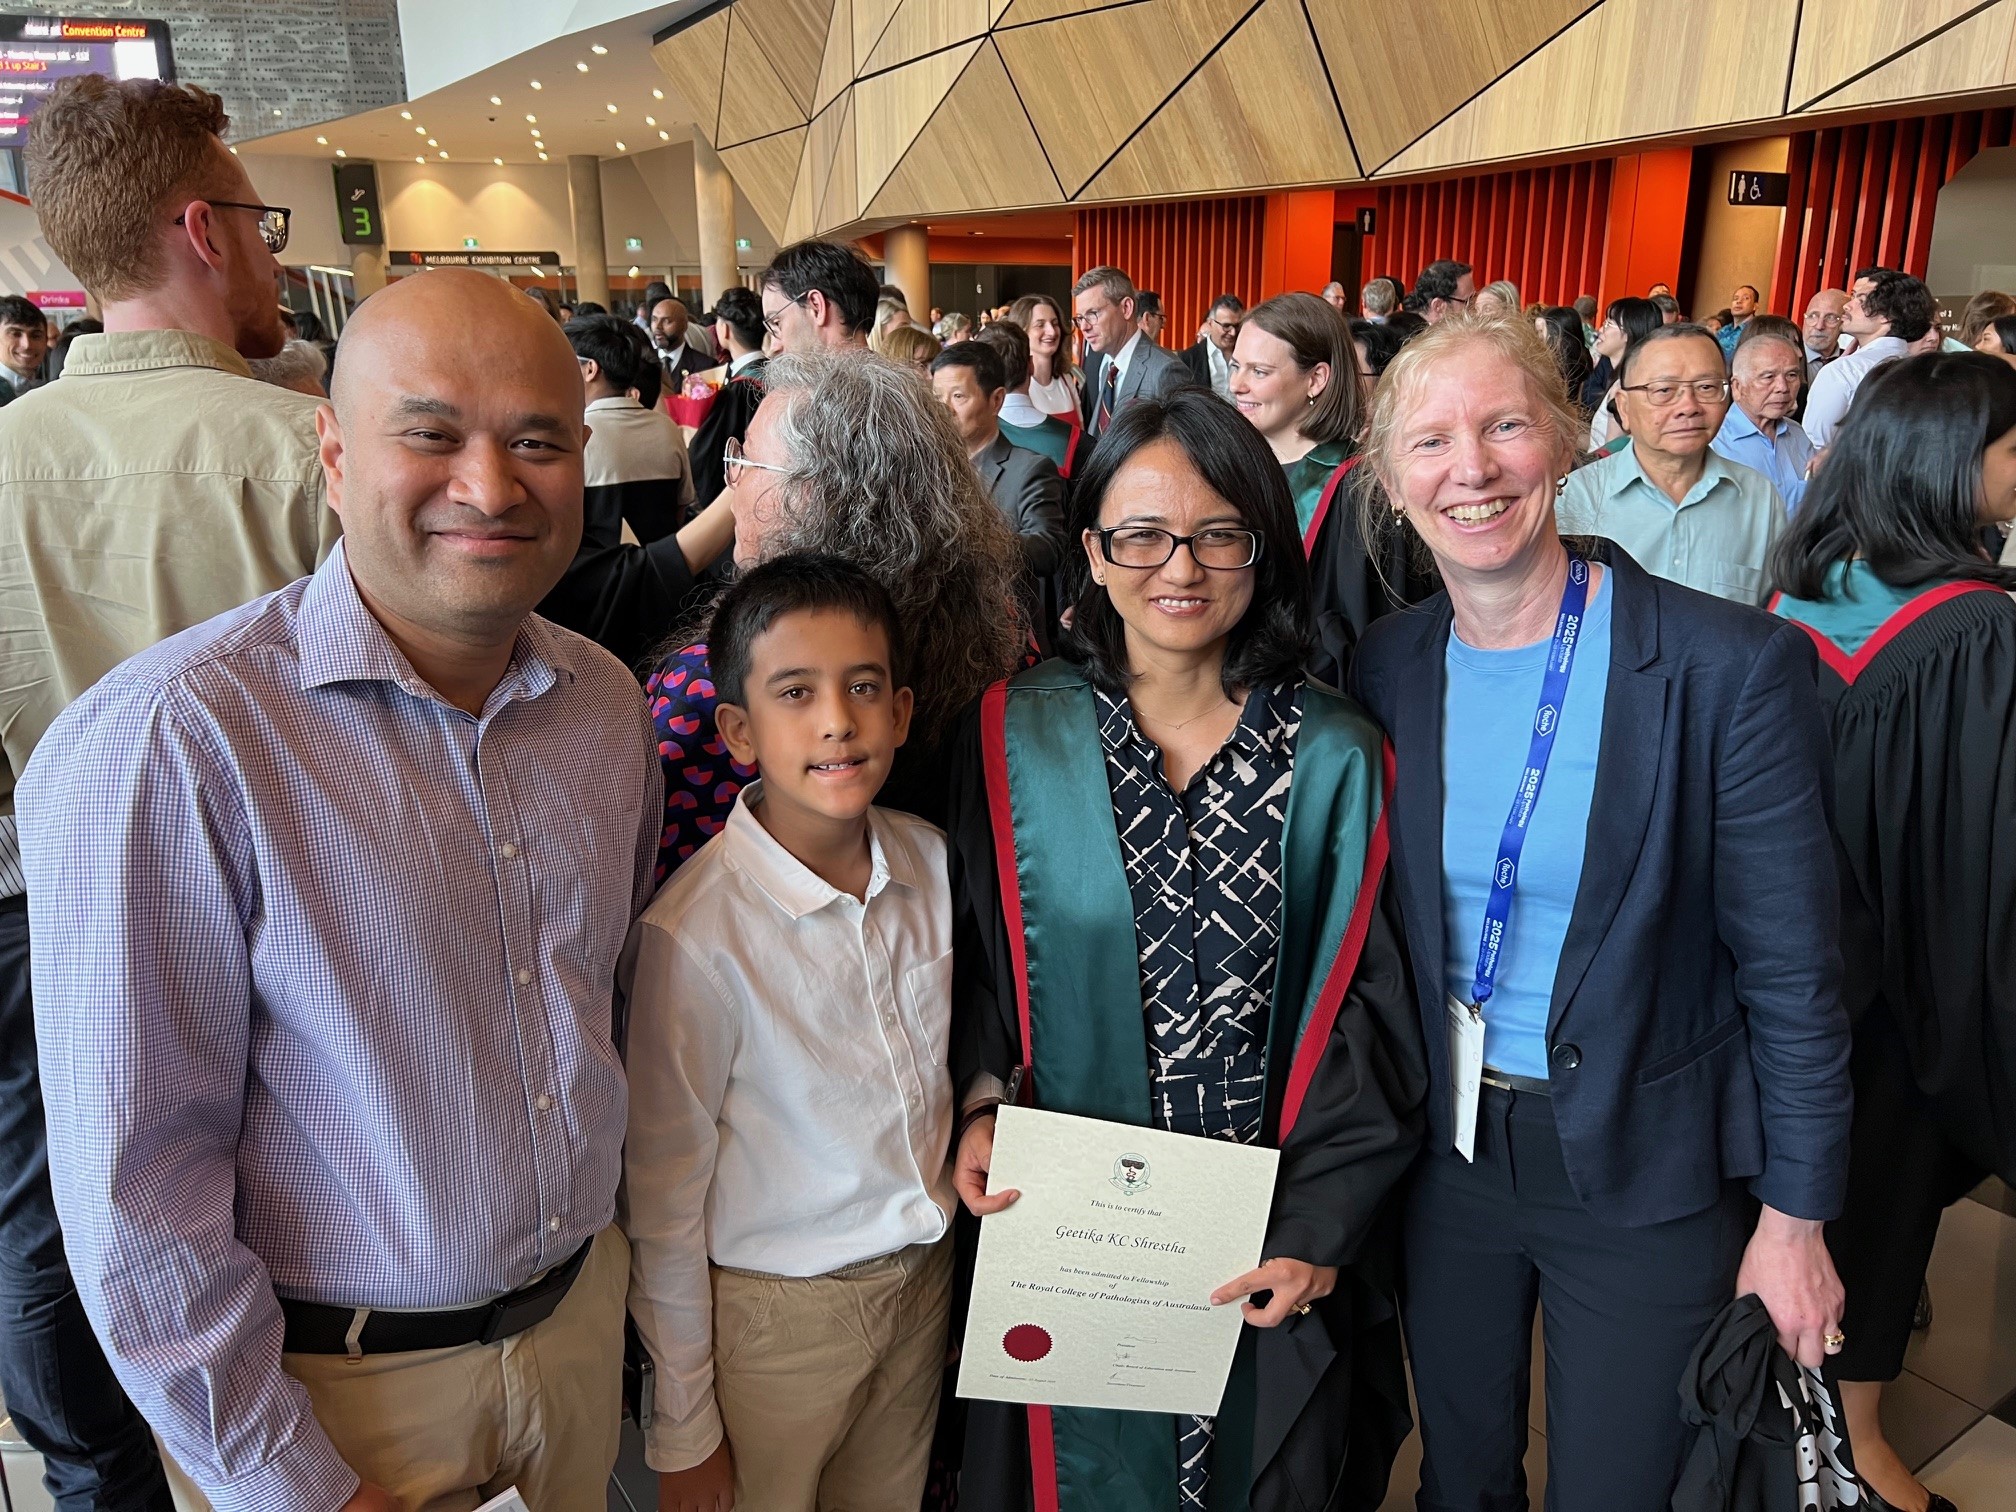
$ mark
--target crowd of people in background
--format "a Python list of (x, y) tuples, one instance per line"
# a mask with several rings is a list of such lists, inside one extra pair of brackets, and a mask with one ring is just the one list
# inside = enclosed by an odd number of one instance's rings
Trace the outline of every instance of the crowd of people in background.
[[(1669, 290), (1544, 305), (1452, 258), (1399, 278), (1176, 308), (1110, 265), (971, 318), (911, 307), (851, 246), (801, 241), (704, 309), (660, 283), (615, 312), (463, 270), (400, 278), (329, 333), (272, 299), (286, 215), (257, 205), (216, 98), (194, 87), (83, 77), (56, 86), (28, 143), (43, 233), (102, 311), (59, 342), (27, 300), (0, 298), (0, 1384), (62, 1507), (373, 1512), (470, 1505), (515, 1484), (536, 1512), (597, 1507), (616, 1452), (627, 1317), (649, 1366), (637, 1412), (666, 1510), (1377, 1508), (1411, 1418), (1421, 1428), (1423, 1512), (1523, 1506), (1534, 1310), (1545, 1315), (1549, 1504), (1563, 1512), (1664, 1512), (1682, 1479), (1707, 1499), (1777, 1346), (1794, 1393), (1833, 1391), (1872, 1505), (1945, 1512), (1884, 1439), (1881, 1388), (1900, 1373), (1941, 1211), (1989, 1173), (2016, 1181), (2016, 1022), (2005, 999), (2016, 880), (2016, 565), (2016, 297), (1977, 294), (1948, 338), (1921, 279), (1873, 266), (1781, 317), (1750, 284), (1696, 323)], [(1014, 1202), (988, 1185), (996, 1109), (1013, 1102), (1282, 1149), (1263, 1265), (1212, 1295), (1252, 1324), (1218, 1418), (1024, 1411), (956, 1400), (946, 1383), (975, 1221)]]

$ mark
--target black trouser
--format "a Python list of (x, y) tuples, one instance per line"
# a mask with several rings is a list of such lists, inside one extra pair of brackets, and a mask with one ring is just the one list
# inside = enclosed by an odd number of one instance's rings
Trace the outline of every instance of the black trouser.
[(1888, 1382), (1902, 1371), (1913, 1318), (1942, 1215), (1991, 1172), (1959, 1149), (1946, 1134), (1936, 1106), (1915, 1084), (1906, 1047), (1885, 1009), (1878, 1007), (1856, 1024), (1851, 1066), (1854, 1101), (1847, 1193), (1841, 1218), (1827, 1226), (1826, 1238), (1848, 1298), (1841, 1326), (1848, 1340), (1830, 1372), (1836, 1379), (1859, 1382)]
[(0, 900), (0, 1390), (22, 1436), (44, 1456), (44, 1481), (60, 1512), (168, 1512), (172, 1505), (150, 1432), (117, 1383), (86, 1318), (66, 1263), (48, 1175), (46, 1136), (30, 991), (28, 923), (24, 898)]
[(1691, 1352), (1732, 1292), (1752, 1221), (1752, 1205), (1738, 1183), (1707, 1211), (1645, 1228), (1609, 1228), (1592, 1217), (1569, 1186), (1549, 1097), (1484, 1088), (1472, 1165), (1451, 1149), (1424, 1155), (1414, 1170), (1406, 1204), (1403, 1311), (1424, 1446), (1419, 1512), (1520, 1512), (1529, 1505), (1522, 1461), (1528, 1440), (1532, 1327), (1536, 1302), (1543, 1308), (1546, 1357), (1547, 1508), (1552, 1512), (1665, 1512), (1685, 1445), (1677, 1388)]

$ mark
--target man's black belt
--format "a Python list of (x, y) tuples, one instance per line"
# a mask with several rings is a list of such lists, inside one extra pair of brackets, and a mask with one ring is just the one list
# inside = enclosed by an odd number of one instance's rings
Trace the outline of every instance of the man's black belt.
[(1535, 1096), (1551, 1096), (1551, 1082), (1546, 1079), (1538, 1079), (1513, 1074), (1485, 1066), (1481, 1074), (1481, 1080), (1484, 1086)]
[(280, 1303), (285, 1320), (284, 1351), (296, 1353), (357, 1356), (412, 1352), (499, 1341), (522, 1332), (552, 1316), (581, 1272), (594, 1241), (592, 1235), (567, 1261), (526, 1286), (493, 1301), (468, 1308), (426, 1312), (390, 1311), (339, 1307), (281, 1298)]

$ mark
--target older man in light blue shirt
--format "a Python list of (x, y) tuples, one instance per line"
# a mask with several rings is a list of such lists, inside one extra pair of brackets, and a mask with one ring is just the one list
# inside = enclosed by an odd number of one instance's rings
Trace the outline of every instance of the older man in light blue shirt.
[(1739, 343), (1732, 364), (1730, 385), (1733, 402), (1712, 445), (1714, 452), (1729, 461), (1755, 469), (1770, 479), (1790, 513), (1797, 511), (1806, 487), (1806, 474), (1814, 455), (1814, 447), (1801, 426), (1789, 416), (1796, 404), (1805, 362), (1803, 352), (1790, 340), (1762, 332)]
[(1663, 326), (1632, 344), (1624, 356), (1617, 404), (1632, 445), (1570, 475), (1557, 503), (1557, 517), (1563, 532), (1608, 537), (1650, 572), (1697, 590), (1759, 606), (1767, 598), (1766, 555), (1788, 520), (1785, 505), (1765, 474), (1718, 456), (1709, 448), (1729, 408), (1728, 387), (1716, 338), (1697, 325)]

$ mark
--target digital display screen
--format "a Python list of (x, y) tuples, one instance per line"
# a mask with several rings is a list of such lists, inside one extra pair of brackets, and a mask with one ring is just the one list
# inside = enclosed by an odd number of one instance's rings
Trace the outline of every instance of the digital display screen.
[(111, 20), (49, 16), (0, 16), (0, 148), (24, 147), (28, 122), (60, 78), (99, 73), (117, 79), (145, 78), (173, 79), (173, 70), (168, 25), (163, 21), (128, 19)]

